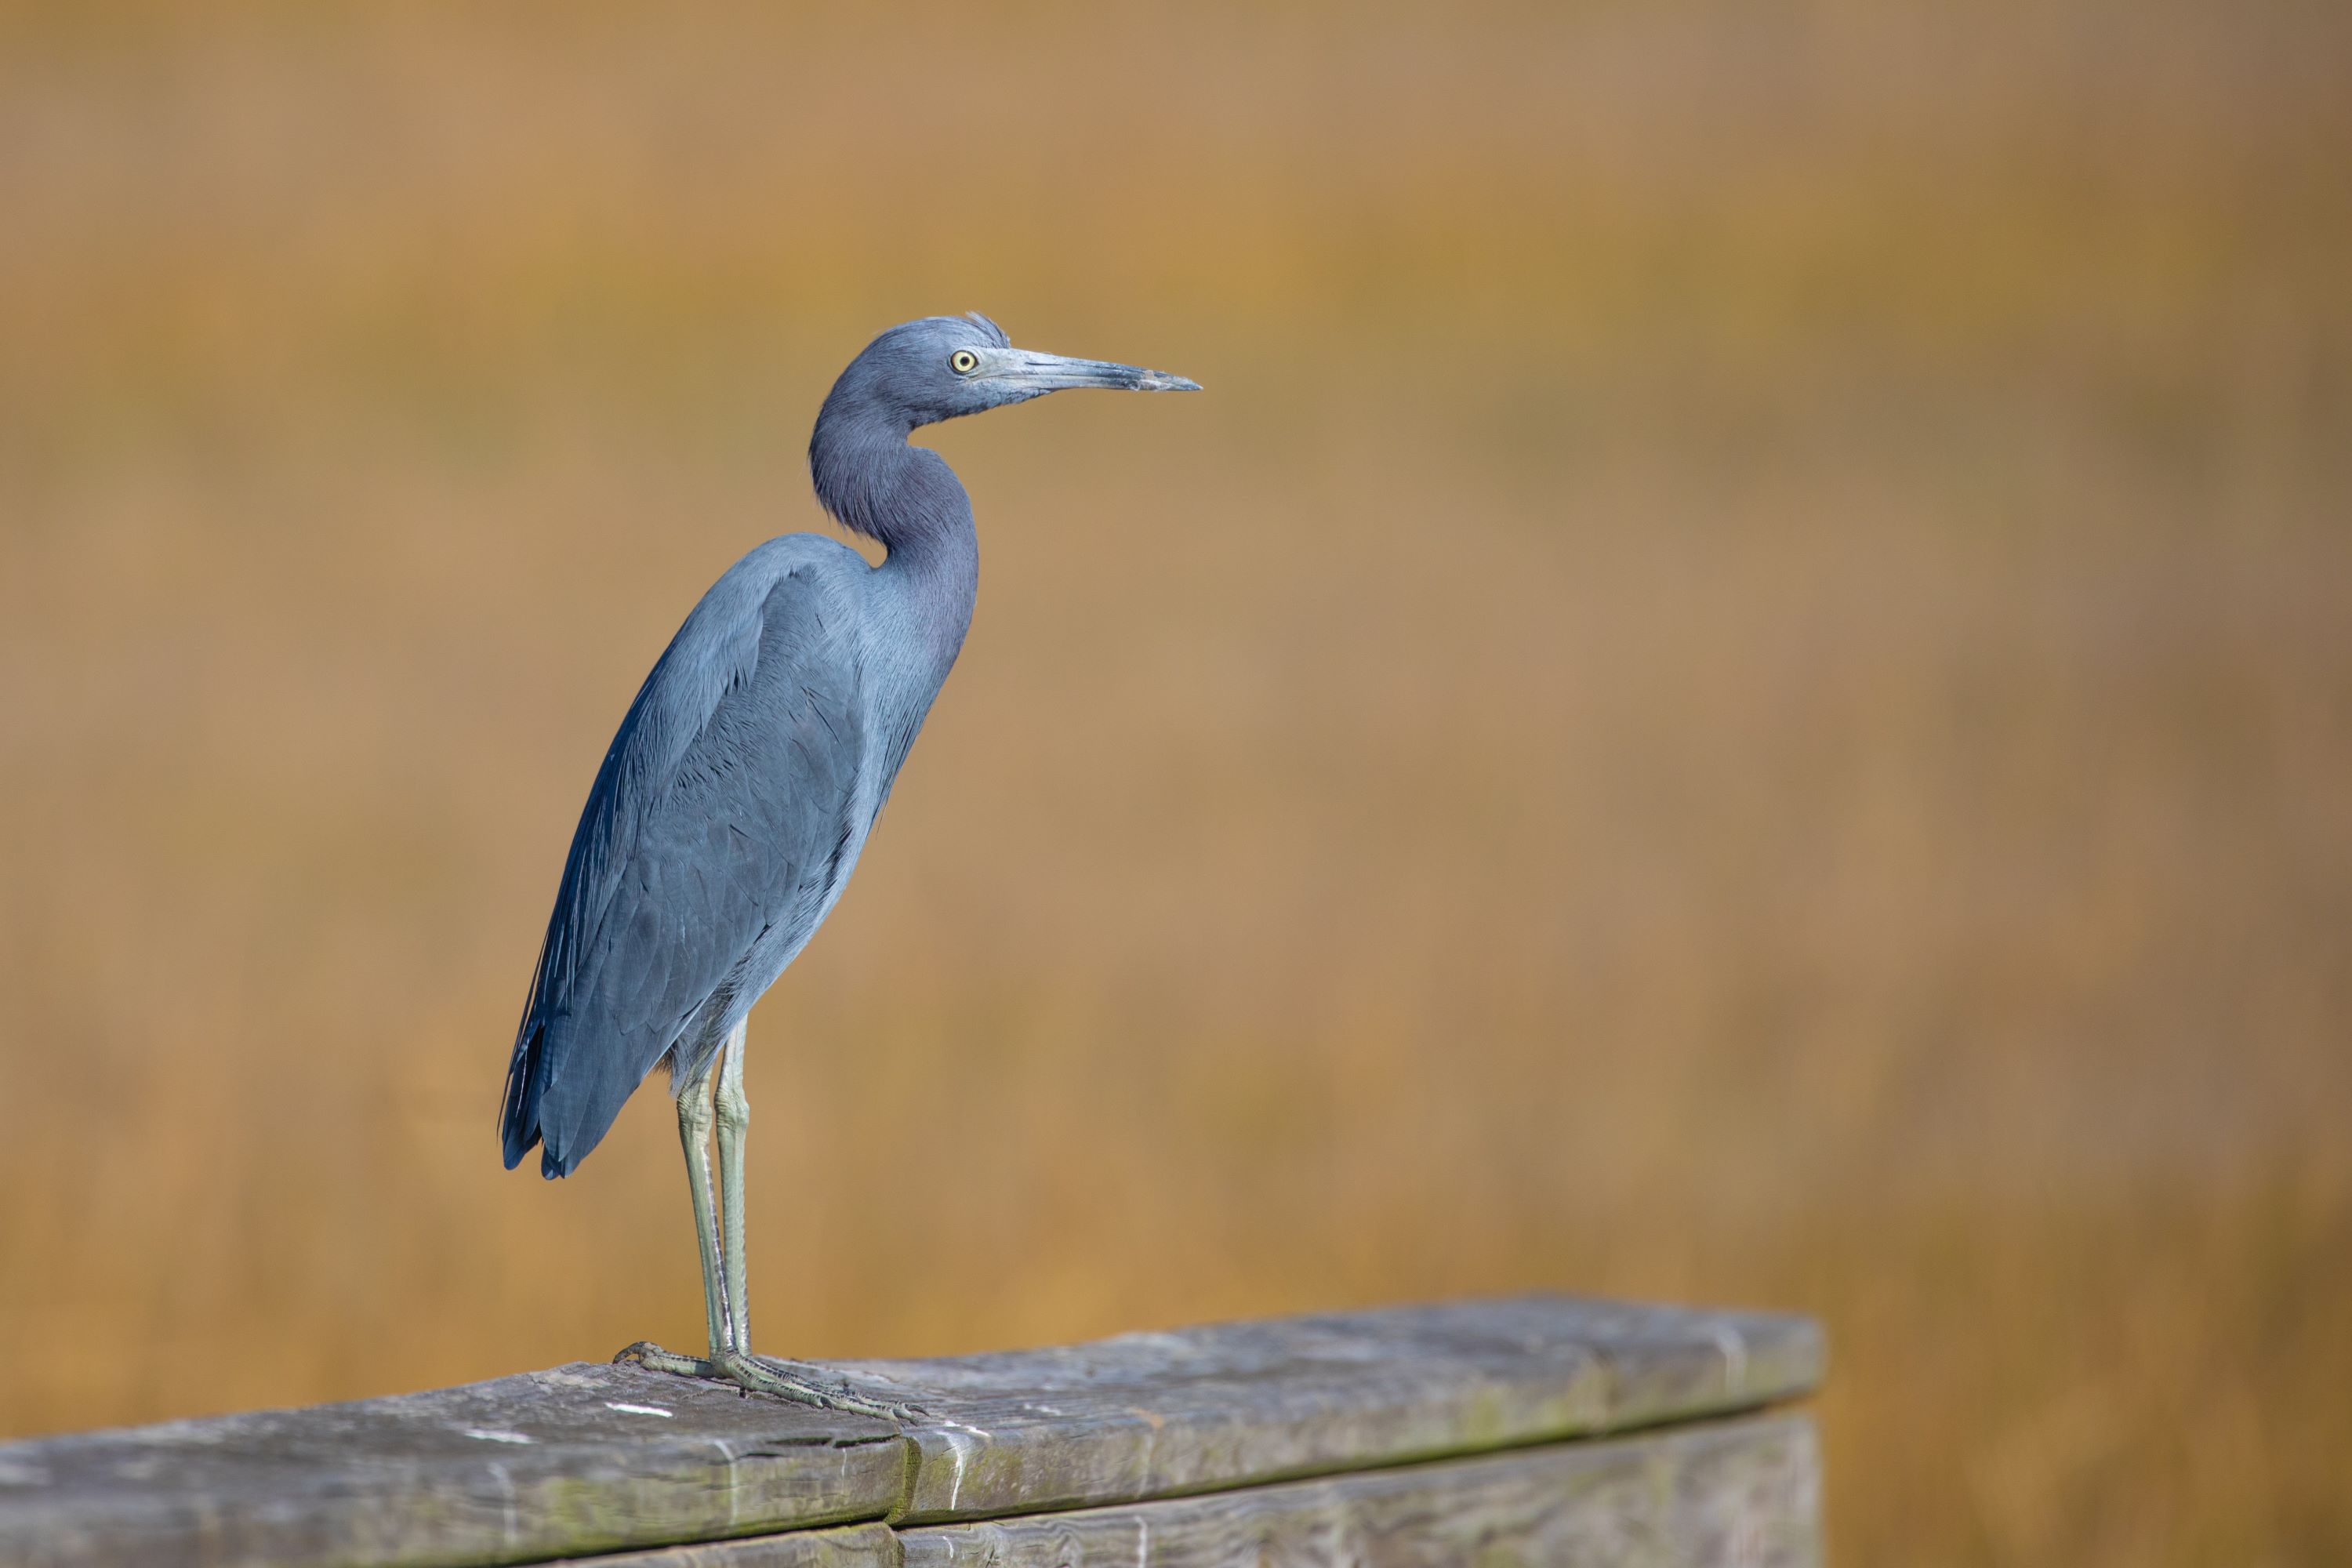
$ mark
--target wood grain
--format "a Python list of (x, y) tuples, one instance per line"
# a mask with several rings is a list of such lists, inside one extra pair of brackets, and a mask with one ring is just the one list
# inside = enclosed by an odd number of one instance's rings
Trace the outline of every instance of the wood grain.
[(920, 1405), (931, 1419), (906, 1427), (919, 1452), (911, 1492), (892, 1522), (920, 1523), (1137, 1500), (1503, 1447), (1742, 1410), (1809, 1391), (1822, 1374), (1823, 1342), (1807, 1319), (1541, 1297), (1231, 1323), (1063, 1347), (935, 1361), (845, 1364), (850, 1381)]
[(841, 1527), (562, 1561), (586, 1568), (899, 1568), (903, 1556), (897, 1533), (885, 1524), (868, 1523)]
[[(1140, 1502), (1402, 1466), (1734, 1414), (1811, 1390), (1822, 1374), (1822, 1341), (1804, 1319), (1539, 1297), (1216, 1325), (1070, 1346), (934, 1361), (858, 1363), (830, 1369), (855, 1387), (922, 1408), (923, 1417), (901, 1428), (628, 1367), (580, 1364), (422, 1394), (0, 1445), (0, 1563), (45, 1567), (372, 1563), (404, 1568), (520, 1563), (649, 1547), (698, 1545), (646, 1558), (671, 1568), (865, 1568), (895, 1557), (900, 1541), (885, 1529), (817, 1530), (866, 1521), (919, 1526)], [(1704, 1501), (1738, 1489), (1711, 1437), (1692, 1434), (1692, 1446), (1580, 1443), (1500, 1459), (1493, 1504), (1528, 1542), (1564, 1541), (1543, 1476), (1583, 1475), (1572, 1495), (1618, 1499), (1671, 1481)], [(1452, 1539), (1396, 1522), (1422, 1506), (1380, 1483), (1329, 1505), (1402, 1542)], [(1216, 1526), (1314, 1542), (1311, 1510)], [(1781, 1435), (1772, 1453), (1794, 1453), (1794, 1426), (1739, 1427)], [(1624, 1509), (1596, 1501), (1596, 1531)]]
[(1804, 1568), (1819, 1563), (1816, 1441), (1811, 1422), (1801, 1415), (1770, 1415), (1594, 1442), (1581, 1442), (1186, 1499), (900, 1531), (904, 1568), (1218, 1568), (1244, 1563), (1258, 1568), (1447, 1568), (1580, 1563), (1645, 1568)]
[(416, 1567), (518, 1563), (645, 1544), (703, 1540), (880, 1516), (902, 1495), (906, 1444), (885, 1422), (828, 1413), (629, 1368), (581, 1364), (413, 1395), (68, 1436), (0, 1447), (0, 1563), (46, 1568), (89, 1564), (374, 1563)]

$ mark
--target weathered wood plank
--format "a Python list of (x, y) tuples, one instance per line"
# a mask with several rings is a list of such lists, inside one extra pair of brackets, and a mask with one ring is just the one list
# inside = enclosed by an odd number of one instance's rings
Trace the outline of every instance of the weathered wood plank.
[(886, 1422), (824, 1412), (630, 1368), (579, 1364), (432, 1393), (60, 1437), (0, 1447), (0, 1563), (49, 1568), (90, 1564), (376, 1563), (415, 1568), (501, 1563), (881, 1517), (903, 1494), (907, 1445)]
[(921, 1523), (1138, 1500), (1504, 1447), (1744, 1409), (1811, 1390), (1822, 1372), (1820, 1331), (1803, 1319), (1532, 1296), (1512, 1300), (1261, 1321), (1117, 1338), (1086, 1345), (920, 1362), (839, 1364), (853, 1384), (919, 1405), (929, 1418), (906, 1427), (919, 1456), (910, 1493), (893, 1522)]
[[(418, 1395), (0, 1446), (0, 1563), (72, 1568), (120, 1563), (488, 1564), (755, 1536), (865, 1521), (932, 1523), (1159, 1499), (1444, 1458), (1749, 1409), (1811, 1388), (1822, 1364), (1819, 1331), (1801, 1319), (1535, 1298), (1213, 1326), (1069, 1347), (928, 1362), (867, 1363), (834, 1368), (845, 1380), (927, 1412), (902, 1433), (893, 1426), (625, 1367), (578, 1365)], [(839, 1531), (755, 1544), (709, 1561), (865, 1568), (886, 1536)]]
[(869, 1523), (696, 1545), (677, 1546), (591, 1558), (563, 1560), (564, 1564), (585, 1568), (900, 1568), (901, 1552), (896, 1533), (886, 1524)]
[(1223, 1568), (1240, 1563), (1265, 1568), (1456, 1568), (1591, 1563), (1642, 1568), (1808, 1568), (1819, 1563), (1817, 1452), (1811, 1421), (1799, 1415), (1764, 1415), (1655, 1432), (1169, 1500), (899, 1531), (905, 1568)]

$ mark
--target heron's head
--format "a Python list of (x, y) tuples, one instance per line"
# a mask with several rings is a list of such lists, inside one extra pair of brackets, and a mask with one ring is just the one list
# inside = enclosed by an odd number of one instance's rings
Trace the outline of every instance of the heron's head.
[(1198, 384), (1179, 375), (1122, 364), (1066, 357), (1013, 347), (1003, 330), (982, 315), (920, 319), (889, 329), (870, 343), (843, 373), (826, 401), (826, 414), (844, 413), (859, 404), (910, 428), (1027, 400), (1058, 390), (1083, 387), (1146, 391), (1199, 391)]

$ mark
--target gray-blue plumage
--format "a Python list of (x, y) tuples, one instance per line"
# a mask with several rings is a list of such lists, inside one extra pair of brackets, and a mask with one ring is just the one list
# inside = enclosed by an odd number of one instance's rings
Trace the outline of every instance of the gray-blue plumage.
[(843, 544), (804, 534), (763, 543), (729, 571), (696, 607), (637, 696), (599, 772), (569, 857), (510, 1069), (504, 1121), (505, 1159), (510, 1168), (538, 1141), (546, 1175), (565, 1175), (595, 1146), (638, 1083), (667, 1056), (677, 1081), (690, 1079), (815, 929), (839, 893), (887, 784), (875, 738), (910, 700), (927, 706), (929, 691), (884, 690), (860, 632), (866, 563)]
[(665, 1062), (682, 1098), (838, 900), (907, 752), (961, 648), (976, 599), (978, 554), (970, 500), (944, 459), (906, 440), (914, 427), (1075, 385), (1189, 390), (1180, 376), (1016, 351), (994, 324), (975, 317), (924, 319), (884, 332), (845, 369), (824, 403), (811, 444), (811, 469), (819, 500), (842, 524), (884, 545), (878, 568), (840, 542), (808, 533), (771, 540), (741, 558), (696, 605), (637, 694), (602, 764), (576, 830), (510, 1061), (501, 1115), (505, 1163), (510, 1169), (537, 1143), (544, 1175), (565, 1175), (596, 1146), (640, 1081)]

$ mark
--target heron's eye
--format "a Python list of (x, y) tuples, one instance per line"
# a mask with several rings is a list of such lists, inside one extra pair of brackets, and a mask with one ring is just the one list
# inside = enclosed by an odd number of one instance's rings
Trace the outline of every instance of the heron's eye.
[(976, 354), (968, 350), (958, 350), (951, 355), (950, 363), (953, 371), (960, 375), (968, 375), (975, 370), (979, 363)]

